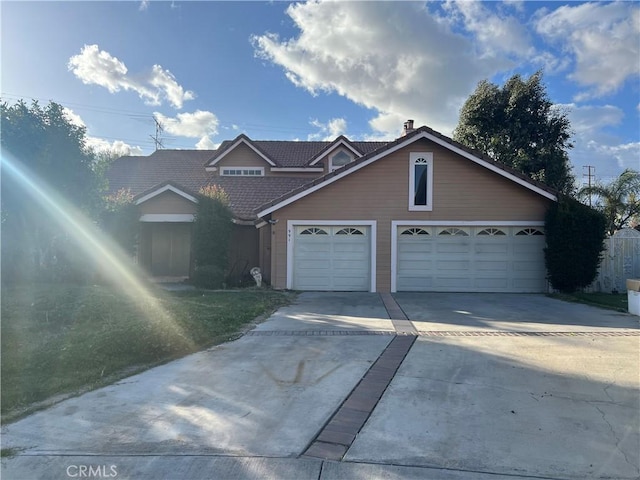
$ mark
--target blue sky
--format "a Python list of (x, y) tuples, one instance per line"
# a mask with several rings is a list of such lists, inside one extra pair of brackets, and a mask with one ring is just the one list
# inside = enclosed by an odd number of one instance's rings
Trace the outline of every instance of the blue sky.
[(501, 84), (515, 72), (527, 76), (542, 68), (550, 99), (568, 112), (573, 125), (575, 147), (570, 154), (576, 177), (582, 181), (583, 165), (594, 165), (597, 179), (608, 180), (628, 168), (640, 169), (640, 5), (634, 2), (510, 2), (310, 2), (291, 4), (284, 2), (0, 2), (1, 26), (1, 88), (3, 100), (12, 103), (19, 98), (57, 101), (68, 108), (69, 118), (86, 125), (91, 146), (127, 154), (148, 154), (153, 151), (154, 117), (165, 127), (161, 139), (166, 148), (211, 148), (243, 132), (253, 139), (325, 140), (343, 134), (354, 140), (397, 138), (404, 120), (411, 118), (450, 136), (463, 103), (483, 78)]

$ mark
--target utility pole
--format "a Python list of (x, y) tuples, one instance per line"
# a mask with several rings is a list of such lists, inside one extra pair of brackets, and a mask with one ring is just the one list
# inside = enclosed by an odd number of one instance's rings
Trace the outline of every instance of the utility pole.
[(164, 130), (163, 126), (161, 124), (154, 115), (153, 119), (155, 124), (155, 135), (150, 135), (151, 138), (154, 142), (155, 146), (155, 150), (161, 149), (164, 148), (163, 141), (162, 143), (161, 135)]
[[(583, 177), (588, 177), (588, 179), (587, 183), (589, 188), (591, 188), (592, 184), (592, 178), (595, 178), (595, 167), (590, 165), (585, 165), (587, 166), (583, 166), (583, 169), (587, 169), (587, 173), (583, 173)], [(591, 195), (590, 193), (589, 195), (589, 204), (590, 208), (592, 206)]]

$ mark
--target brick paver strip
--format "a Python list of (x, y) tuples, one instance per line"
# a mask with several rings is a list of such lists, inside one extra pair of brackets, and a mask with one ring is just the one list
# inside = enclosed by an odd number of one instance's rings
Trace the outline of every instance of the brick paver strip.
[[(391, 331), (373, 330), (331, 330), (323, 331), (323, 336), (363, 336), (376, 335), (406, 337), (410, 338), (414, 336), (439, 337), (479, 337), (483, 336), (494, 337), (513, 336), (518, 337), (533, 336), (550, 337), (552, 336), (557, 337), (580, 336), (584, 337), (595, 336), (604, 337), (627, 336), (640, 336), (640, 330), (636, 329), (629, 329), (616, 331), (609, 330), (603, 331), (559, 331), (555, 332), (543, 331), (539, 332), (527, 331), (420, 331), (411, 334)], [(298, 330), (288, 331), (254, 331), (246, 332), (245, 336), (319, 336), (320, 334), (315, 331)]]
[(305, 456), (340, 461), (369, 417), (403, 361), (417, 337), (413, 336), (395, 336), (386, 348), (323, 428), (303, 454)]
[(400, 334), (416, 335), (416, 329), (412, 323), (390, 293), (384, 292), (379, 294), (387, 311), (396, 332)]

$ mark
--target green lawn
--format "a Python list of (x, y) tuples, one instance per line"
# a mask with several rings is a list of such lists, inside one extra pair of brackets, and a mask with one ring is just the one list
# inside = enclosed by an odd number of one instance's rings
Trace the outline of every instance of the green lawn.
[(587, 304), (613, 310), (627, 312), (627, 293), (619, 294), (597, 293), (590, 293), (576, 292), (571, 294), (556, 294), (550, 295), (554, 298), (557, 298), (563, 300)]
[(31, 410), (41, 402), (60, 394), (75, 393), (100, 386), (149, 367), (234, 338), (257, 316), (271, 312), (289, 301), (289, 295), (279, 292), (252, 289), (228, 292), (193, 291), (170, 293), (153, 288), (152, 298), (160, 308), (153, 313), (147, 302), (131, 299), (109, 287), (41, 284), (24, 287), (3, 287), (1, 309), (1, 411), (4, 422)]

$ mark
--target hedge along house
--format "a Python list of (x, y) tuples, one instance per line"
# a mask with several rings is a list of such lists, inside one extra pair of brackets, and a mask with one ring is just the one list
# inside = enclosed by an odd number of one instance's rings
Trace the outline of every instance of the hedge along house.
[[(207, 184), (218, 184), (228, 193), (236, 224), (230, 268), (243, 272), (258, 264), (274, 288), (299, 290), (541, 292), (547, 289), (543, 250), (545, 245), (544, 216), (551, 203), (557, 200), (555, 191), (483, 156), (424, 126), (417, 129), (408, 121), (403, 136), (392, 142), (352, 142), (342, 136), (331, 142), (254, 141), (243, 135), (222, 144), (217, 151), (159, 151), (148, 157), (127, 157), (117, 160), (111, 172), (112, 190), (130, 187), (140, 208), (142, 229), (138, 260), (155, 275), (188, 274), (190, 266), (189, 230), (197, 200), (193, 192)], [(148, 177), (144, 173), (149, 167), (154, 173)]]

